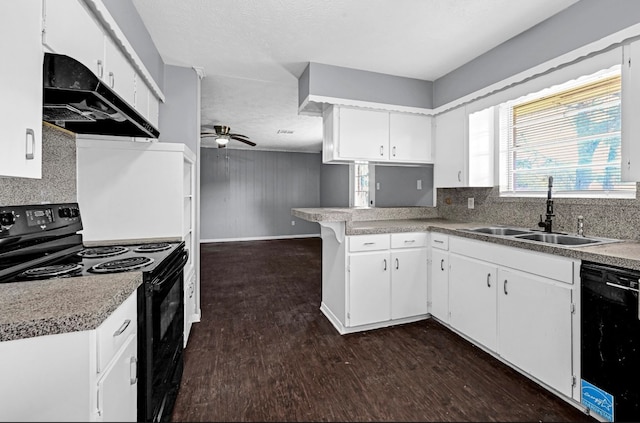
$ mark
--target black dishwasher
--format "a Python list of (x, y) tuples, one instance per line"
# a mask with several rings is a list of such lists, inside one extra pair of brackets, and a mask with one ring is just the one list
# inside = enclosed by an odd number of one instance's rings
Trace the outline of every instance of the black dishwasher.
[(581, 273), (581, 403), (608, 421), (640, 421), (640, 325), (638, 287), (640, 272), (607, 265), (582, 261)]

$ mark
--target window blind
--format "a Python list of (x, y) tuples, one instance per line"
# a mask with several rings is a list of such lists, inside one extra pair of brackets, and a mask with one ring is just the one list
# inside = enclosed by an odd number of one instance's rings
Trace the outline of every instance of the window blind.
[(508, 184), (502, 189), (515, 193), (532, 193), (547, 191), (548, 176), (554, 176), (554, 191), (570, 193), (589, 192), (593, 193), (620, 192), (635, 192), (635, 183), (621, 182), (621, 105), (620, 101), (621, 89), (620, 67), (616, 66), (611, 71), (583, 78), (546, 91), (542, 94), (528, 96), (524, 99), (501, 106), (501, 139), (506, 141), (506, 176)]

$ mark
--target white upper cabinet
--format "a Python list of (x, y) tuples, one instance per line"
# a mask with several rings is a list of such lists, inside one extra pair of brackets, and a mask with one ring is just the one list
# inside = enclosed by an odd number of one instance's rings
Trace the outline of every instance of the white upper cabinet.
[(329, 105), (323, 112), (323, 163), (362, 161), (400, 163), (431, 163), (431, 116), (406, 113), (400, 113), (369, 109)]
[(435, 187), (492, 187), (494, 183), (494, 108), (489, 108), (471, 113), (463, 106), (440, 114), (435, 117), (435, 140), (434, 183)]
[[(131, 106), (158, 128), (158, 113), (160, 100), (141, 74), (135, 68), (131, 59), (125, 52), (123, 41), (115, 38), (106, 31), (92, 10), (82, 0), (44, 0), (44, 27), (42, 42), (47, 50), (53, 53), (67, 55), (82, 63)], [(100, 10), (102, 16), (107, 12)]]
[(105, 37), (105, 68), (104, 73), (106, 77), (106, 83), (130, 105), (135, 106), (136, 73), (133, 67), (120, 48), (118, 47), (113, 39), (109, 37)]
[(0, 84), (0, 91), (4, 100), (0, 106), (0, 113), (3, 118), (3, 124), (0, 130), (0, 145), (2, 149), (0, 156), (0, 177), (16, 177), (41, 178), (42, 121), (43, 51), (41, 40), (42, 6), (41, 1), (19, 1), (6, 6), (0, 15), (0, 25), (5, 35), (0, 45), (0, 50), (6, 61), (2, 69), (3, 75)]
[(466, 141), (466, 115), (464, 107), (460, 107), (435, 116), (435, 149), (434, 172), (434, 187), (461, 187), (466, 186), (466, 180), (467, 176), (466, 172), (467, 164)]
[(44, 29), (42, 37), (42, 42), (51, 52), (70, 56), (82, 63), (97, 76), (106, 81), (104, 71), (105, 38), (101, 27), (83, 3), (77, 0), (44, 0)]
[(623, 52), (624, 58), (621, 71), (622, 81), (621, 110), (622, 115), (621, 120), (622, 127), (621, 144), (621, 167), (623, 181), (640, 181), (640, 144), (637, 139), (640, 134), (640, 121), (637, 117), (640, 112), (640, 41), (636, 41), (624, 46)]
[(412, 163), (417, 161), (422, 162), (432, 162), (432, 144), (431, 140), (432, 126), (432, 116), (403, 113), (393, 113), (389, 114), (390, 139), (390, 160), (396, 162), (403, 162)]

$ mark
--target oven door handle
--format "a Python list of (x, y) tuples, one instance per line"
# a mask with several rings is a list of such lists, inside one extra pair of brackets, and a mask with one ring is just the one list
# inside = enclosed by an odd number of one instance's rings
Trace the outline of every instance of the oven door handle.
[(182, 254), (182, 256), (179, 260), (178, 264), (172, 264), (169, 271), (160, 275), (152, 281), (152, 286), (154, 291), (158, 291), (162, 289), (162, 285), (167, 281), (173, 278), (173, 276), (180, 272), (182, 272), (184, 267), (188, 260), (189, 254), (188, 250), (185, 250)]

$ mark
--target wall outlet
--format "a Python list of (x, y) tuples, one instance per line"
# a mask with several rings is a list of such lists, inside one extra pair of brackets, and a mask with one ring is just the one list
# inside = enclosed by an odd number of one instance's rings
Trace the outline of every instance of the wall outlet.
[(474, 209), (474, 199), (475, 198), (472, 197), (468, 198), (468, 209)]
[(417, 182), (417, 190), (422, 190), (422, 180), (418, 179)]
[(295, 226), (295, 222), (293, 219), (291, 222), (292, 227), (293, 226)]
[(376, 182), (376, 190), (380, 190), (380, 183), (378, 182)]

